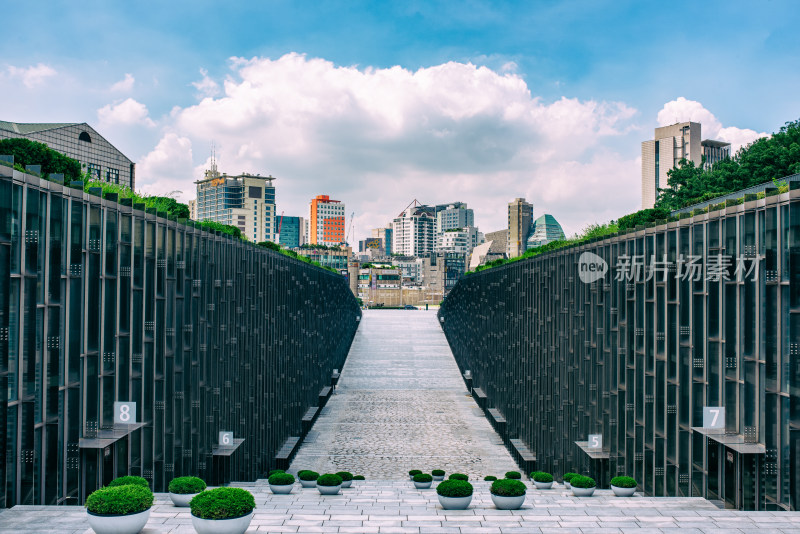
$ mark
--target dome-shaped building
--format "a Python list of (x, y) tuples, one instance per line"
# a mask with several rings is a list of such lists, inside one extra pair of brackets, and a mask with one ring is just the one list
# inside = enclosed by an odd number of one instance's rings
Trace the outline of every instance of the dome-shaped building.
[(561, 226), (553, 216), (549, 214), (544, 214), (535, 220), (531, 228), (530, 234), (527, 240), (527, 249), (536, 248), (551, 242), (565, 239), (565, 235)]

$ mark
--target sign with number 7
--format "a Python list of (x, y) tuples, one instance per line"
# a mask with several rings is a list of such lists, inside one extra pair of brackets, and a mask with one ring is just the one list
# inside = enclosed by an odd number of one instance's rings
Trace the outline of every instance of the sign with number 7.
[(721, 429), (725, 429), (725, 407), (703, 407), (703, 428)]

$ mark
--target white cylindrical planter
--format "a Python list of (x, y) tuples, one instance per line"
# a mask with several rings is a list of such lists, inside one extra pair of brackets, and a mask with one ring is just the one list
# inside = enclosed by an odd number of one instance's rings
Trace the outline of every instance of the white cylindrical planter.
[(243, 534), (247, 531), (254, 513), (252, 510), (249, 514), (237, 518), (227, 519), (202, 519), (192, 515), (192, 525), (198, 534)]
[(525, 495), (519, 496), (499, 496), (491, 493), (491, 498), (497, 509), (504, 510), (517, 510), (521, 508), (525, 500)]
[(624, 488), (611, 485), (611, 488), (615, 495), (619, 497), (629, 497), (635, 494), (636, 487), (628, 488)]
[(415, 480), (414, 484), (417, 489), (428, 489), (432, 486), (432, 482), (416, 482)]
[(278, 485), (269, 484), (270, 490), (275, 494), (290, 494), (293, 488), (294, 484)]
[(570, 482), (568, 481), (564, 481), (564, 484), (567, 489), (570, 489), (571, 487)]
[(572, 486), (572, 491), (574, 496), (581, 497), (588, 497), (592, 496), (596, 488), (597, 487), (585, 488), (580, 488)]
[(189, 507), (189, 504), (192, 498), (199, 493), (187, 494), (178, 494), (170, 492), (169, 495), (175, 507)]
[(344, 481), (343, 479), (341, 486), (343, 488), (350, 488), (352, 484), (352, 480), (350, 480)]
[(312, 488), (316, 487), (316, 480), (304, 480), (300, 479), (301, 486), (304, 488)]
[(444, 480), (444, 475), (437, 476), (433, 475), (435, 476), (432, 476), (434, 481), (440, 481)]
[(534, 480), (534, 484), (536, 488), (542, 490), (551, 489), (553, 484), (553, 482), (539, 482)]
[(336, 486), (324, 486), (318, 485), (316, 486), (320, 494), (325, 495), (334, 495), (338, 494), (341, 488), (341, 484)]
[(87, 511), (89, 525), (94, 530), (96, 534), (137, 534), (145, 527), (150, 515), (150, 509), (135, 514), (121, 515), (96, 515)]
[(438, 495), (439, 502), (444, 509), (449, 510), (462, 510), (467, 509), (471, 501), (472, 496), (460, 497), (445, 497), (441, 495)]

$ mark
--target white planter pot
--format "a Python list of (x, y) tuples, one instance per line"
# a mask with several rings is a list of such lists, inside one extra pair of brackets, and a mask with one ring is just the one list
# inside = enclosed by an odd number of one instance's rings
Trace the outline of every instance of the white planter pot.
[(629, 497), (635, 494), (636, 487), (630, 488), (624, 488), (611, 485), (611, 488), (615, 495), (619, 497)]
[(269, 484), (270, 489), (273, 494), (289, 494), (293, 491), (294, 484), (278, 485)]
[(472, 499), (472, 495), (465, 497), (446, 497), (439, 495), (437, 495), (440, 503), (443, 508), (447, 510), (462, 510), (467, 509)]
[(352, 484), (353, 481), (351, 480), (347, 480), (349, 481), (343, 481), (341, 485), (342, 488), (350, 488)]
[(192, 498), (199, 493), (187, 494), (178, 494), (170, 492), (169, 495), (175, 507), (189, 507), (189, 504)]
[(491, 498), (497, 509), (504, 510), (517, 510), (521, 508), (525, 500), (525, 495), (519, 496), (499, 496), (491, 493)]
[(564, 484), (567, 489), (570, 489), (571, 487), (571, 483), (570, 485), (569, 481), (564, 481)]
[(150, 508), (142, 512), (134, 514), (109, 516), (97, 515), (87, 512), (88, 520), (90, 527), (94, 530), (96, 534), (137, 534), (145, 527), (150, 515)]
[(413, 482), (413, 476), (415, 475), (409, 475), (409, 480)]
[(301, 478), (300, 482), (302, 487), (305, 488), (312, 488), (316, 487), (316, 480), (302, 480)]
[(534, 480), (534, 484), (537, 489), (542, 490), (551, 489), (553, 485), (553, 482), (539, 482)]
[(579, 497), (588, 497), (592, 496), (596, 488), (597, 487), (587, 488), (578, 488), (573, 486), (572, 488), (573, 495)]
[(444, 480), (444, 475), (440, 475), (442, 476), (433, 476), (433, 480), (436, 481), (440, 481)]
[(432, 486), (432, 482), (416, 482), (415, 480), (414, 484), (417, 489), (428, 489)]
[(247, 531), (253, 516), (252, 510), (249, 514), (237, 518), (229, 519), (202, 519), (192, 515), (192, 524), (195, 530), (199, 534), (243, 534)]
[(338, 494), (341, 488), (341, 484), (336, 486), (322, 486), (318, 485), (316, 486), (320, 494), (325, 495), (334, 495)]

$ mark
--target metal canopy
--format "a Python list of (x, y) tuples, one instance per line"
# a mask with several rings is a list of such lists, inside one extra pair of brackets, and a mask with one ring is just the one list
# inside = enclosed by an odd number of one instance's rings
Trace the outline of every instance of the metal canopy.
[(610, 459), (610, 453), (602, 449), (593, 448), (589, 447), (589, 441), (575, 441), (574, 443), (583, 450), (584, 453), (588, 455), (592, 459)]
[(244, 438), (234, 438), (231, 446), (222, 447), (218, 446), (216, 447), (212, 447), (212, 456), (231, 456), (234, 451), (245, 441)]
[(766, 449), (765, 445), (755, 442), (746, 442), (744, 436), (737, 434), (726, 434), (719, 429), (712, 429), (700, 427), (691, 427), (692, 430), (701, 434), (733, 450), (742, 454), (766, 454)]
[(115, 425), (113, 429), (101, 430), (97, 432), (97, 436), (93, 438), (79, 438), (79, 448), (92, 449), (102, 449), (112, 444), (136, 430), (145, 426), (145, 423), (136, 423), (127, 425)]

